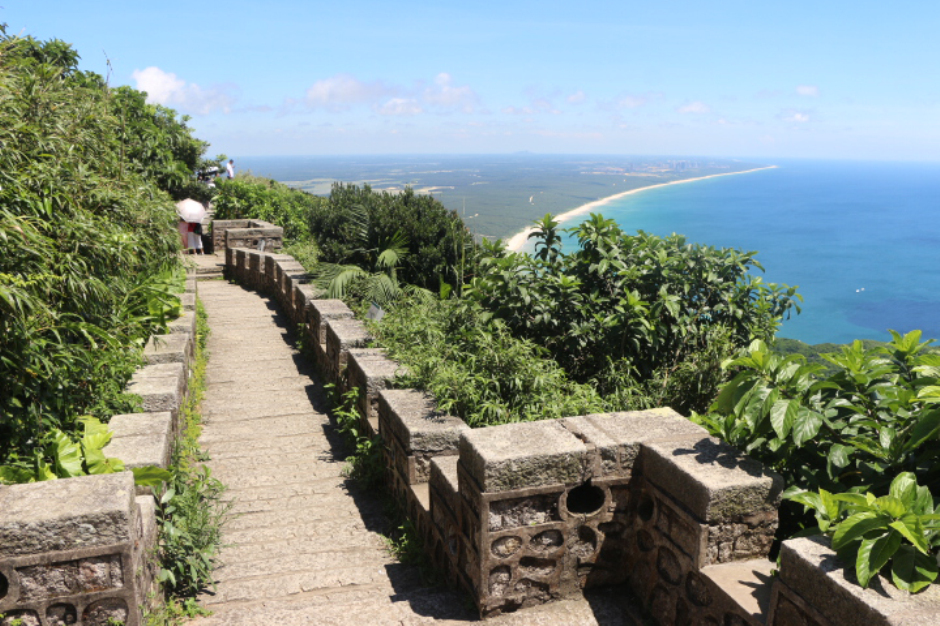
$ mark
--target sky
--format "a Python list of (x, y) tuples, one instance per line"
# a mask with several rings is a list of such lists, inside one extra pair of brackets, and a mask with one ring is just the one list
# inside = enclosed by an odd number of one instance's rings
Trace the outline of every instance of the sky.
[(9, 34), (61, 39), (74, 45), (82, 58), (82, 67), (147, 92), (150, 100), (188, 115), (196, 136), (211, 143), (210, 152), (238, 156), (367, 154), (464, 154), (485, 153), (620, 154), (940, 161), (940, 82), (936, 65), (940, 54), (940, 3), (825, 0), (779, 2), (583, 0), (437, 2), (244, 0), (204, 3), (164, 0), (149, 3), (105, 0), (2, 0), (0, 14)]

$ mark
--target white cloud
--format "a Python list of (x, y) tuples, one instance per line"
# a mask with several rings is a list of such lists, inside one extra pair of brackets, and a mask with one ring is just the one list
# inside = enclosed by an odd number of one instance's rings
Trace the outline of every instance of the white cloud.
[(407, 98), (392, 98), (379, 107), (375, 108), (376, 112), (382, 115), (397, 116), (417, 115), (424, 111), (416, 100)]
[(579, 104), (585, 101), (586, 97), (585, 93), (580, 90), (569, 95), (568, 95), (566, 99), (568, 103), (573, 104)]
[(795, 123), (808, 123), (811, 119), (811, 111), (802, 111), (793, 109), (789, 109), (780, 113), (777, 117), (783, 121)]
[(701, 101), (694, 101), (679, 107), (678, 106), (677, 111), (684, 114), (705, 114), (711, 112), (710, 107)]
[(800, 85), (796, 87), (796, 93), (801, 96), (812, 97), (819, 97), (819, 90), (818, 86), (808, 85)]
[(421, 96), (426, 103), (445, 108), (456, 109), (466, 113), (474, 113), (479, 103), (479, 96), (468, 86), (453, 86), (451, 76), (447, 73), (439, 73), (434, 80), (434, 85), (426, 88)]
[(136, 89), (147, 92), (147, 102), (176, 107), (185, 112), (203, 115), (219, 110), (229, 113), (234, 100), (225, 87), (217, 86), (205, 89), (194, 83), (188, 83), (173, 73), (166, 72), (154, 66), (139, 70), (133, 70), (132, 77), (136, 82)]
[(305, 100), (306, 104), (311, 107), (321, 107), (336, 110), (345, 110), (356, 104), (376, 102), (382, 98), (394, 94), (397, 90), (379, 81), (363, 82), (348, 74), (339, 74), (316, 82), (307, 90)]

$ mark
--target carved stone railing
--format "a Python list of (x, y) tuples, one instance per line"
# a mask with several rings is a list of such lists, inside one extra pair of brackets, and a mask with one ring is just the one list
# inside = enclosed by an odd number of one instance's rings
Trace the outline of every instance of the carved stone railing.
[(404, 369), (371, 344), (368, 330), (341, 301), (323, 299), (291, 257), (248, 250), (228, 250), (227, 275), (276, 299), (300, 328), (322, 378), (342, 389), (357, 388), (363, 432), (381, 435), (390, 487), (422, 536), (430, 558), (446, 580), (469, 591), (484, 618), (551, 601), (597, 586), (626, 584), (660, 625), (699, 624), (706, 626), (828, 626), (940, 624), (940, 591), (909, 596), (879, 578), (865, 591), (857, 585), (851, 568), (840, 562), (823, 537), (784, 541), (779, 576), (767, 558), (777, 526), (777, 510), (783, 485), (781, 478), (670, 409), (592, 415), (471, 429), (458, 418), (439, 411), (432, 398), (420, 390), (394, 389), (394, 379)]

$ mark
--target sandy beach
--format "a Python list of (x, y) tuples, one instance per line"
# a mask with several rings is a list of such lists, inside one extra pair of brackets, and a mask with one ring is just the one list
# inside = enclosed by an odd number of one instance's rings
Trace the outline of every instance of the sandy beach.
[[(652, 189), (674, 185), (683, 184), (713, 178), (747, 173), (776, 168), (776, 165), (734, 172), (722, 173), (652, 185), (638, 188), (623, 192), (582, 205), (555, 217), (556, 222), (562, 223), (569, 221), (575, 217), (589, 213), (598, 208), (624, 197)], [(506, 244), (509, 251), (519, 251), (524, 247), (530, 234), (536, 231), (536, 227), (529, 227), (512, 236)]]

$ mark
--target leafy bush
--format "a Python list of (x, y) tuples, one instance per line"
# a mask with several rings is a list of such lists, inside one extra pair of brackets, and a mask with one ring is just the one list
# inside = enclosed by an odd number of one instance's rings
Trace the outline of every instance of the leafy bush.
[(486, 245), (477, 276), (465, 293), (504, 321), (514, 334), (545, 347), (576, 382), (592, 381), (603, 395), (615, 393), (625, 380), (658, 392), (654, 397), (680, 410), (704, 409), (716, 393), (715, 367), (697, 373), (690, 362), (716, 363), (755, 338), (771, 339), (781, 320), (799, 298), (794, 289), (763, 283), (748, 272), (760, 266), (752, 253), (687, 244), (681, 235), (661, 238), (641, 232), (635, 236), (626, 235), (614, 222), (596, 214), (575, 229), (581, 248), (568, 254), (562, 253), (558, 223), (547, 216), (537, 224), (535, 255), (508, 253), (499, 245)]
[[(755, 341), (744, 356), (729, 361), (725, 366), (737, 374), (722, 389), (710, 413), (692, 418), (706, 426), (712, 434), (725, 439), (783, 475), (787, 485), (778, 537), (825, 532), (833, 534), (833, 545), (849, 562), (855, 562), (859, 580), (863, 587), (891, 559), (894, 584), (914, 592), (936, 579), (936, 560), (926, 556), (928, 545), (935, 553), (938, 546), (935, 506), (931, 493), (940, 493), (940, 355), (921, 340), (920, 330), (902, 336), (893, 330), (891, 343), (868, 349), (860, 340), (842, 348), (841, 352), (822, 356), (830, 363), (831, 373), (820, 365), (807, 363), (804, 355), (777, 355), (762, 341)], [(806, 514), (815, 511), (815, 521)]]
[(325, 204), (327, 200), (298, 189), (294, 189), (276, 181), (245, 173), (232, 180), (223, 180), (218, 183), (218, 191), (214, 198), (215, 219), (258, 219), (270, 222), (284, 228), (285, 243), (304, 242), (310, 240), (310, 214)]
[[(405, 283), (436, 291), (441, 281), (456, 285), (462, 277), (459, 268), (467, 247), (473, 242), (462, 221), (455, 212), (447, 210), (441, 203), (430, 196), (415, 194), (411, 187), (398, 194), (373, 191), (367, 184), (362, 187), (351, 184), (334, 183), (329, 200), (314, 209), (310, 217), (310, 228), (322, 252), (322, 260), (328, 263), (356, 265), (362, 267), (369, 265), (368, 250), (384, 250), (399, 232), (408, 239), (408, 255), (403, 258), (398, 278)], [(364, 221), (366, 228), (365, 238), (361, 232)], [(364, 211), (365, 221), (356, 217)]]
[(530, 341), (513, 338), (503, 321), (496, 320), (473, 303), (457, 300), (434, 300), (413, 296), (397, 302), (374, 328), (375, 339), (410, 371), (400, 381), (401, 385), (427, 389), (436, 399), (441, 409), (460, 417), (473, 427), (503, 423), (563, 417), (607, 410), (609, 406), (591, 387), (572, 382), (542, 348)]
[(132, 408), (122, 388), (139, 362), (139, 349), (172, 306), (173, 296), (167, 278), (178, 265), (175, 209), (167, 193), (186, 181), (185, 173), (205, 147), (170, 110), (145, 104), (142, 96), (127, 88), (110, 89), (100, 76), (77, 70), (78, 54), (64, 42), (10, 37), (0, 28), (0, 216), (0, 461), (13, 459), (16, 453), (27, 454), (50, 430), (76, 431), (78, 416), (90, 413), (101, 418)]
[(835, 374), (819, 377), (820, 366), (808, 365), (800, 354), (783, 357), (772, 352), (764, 342), (753, 342), (747, 354), (726, 364), (739, 373), (722, 389), (709, 415), (699, 418), (712, 432), (755, 457), (783, 475), (789, 485), (807, 489), (824, 488), (834, 493), (862, 486), (878, 495), (887, 493), (889, 484), (900, 472), (911, 471), (929, 490), (940, 494), (940, 440), (940, 354), (928, 350), (929, 342), (920, 342), (920, 330), (902, 336), (892, 330), (893, 341), (883, 347), (868, 350), (858, 341), (825, 358), (838, 369)]
[(926, 487), (918, 486), (913, 473), (903, 472), (892, 480), (887, 495), (877, 497), (870, 493), (850, 493), (832, 494), (821, 488), (818, 493), (804, 492), (792, 496), (793, 500), (814, 511), (819, 526), (815, 530), (831, 535), (833, 547), (844, 561), (855, 562), (856, 576), (861, 586), (867, 589), (873, 577), (890, 563), (891, 578), (898, 588), (915, 593), (925, 588), (936, 580), (938, 573), (937, 552), (940, 547), (940, 520), (932, 495)]

